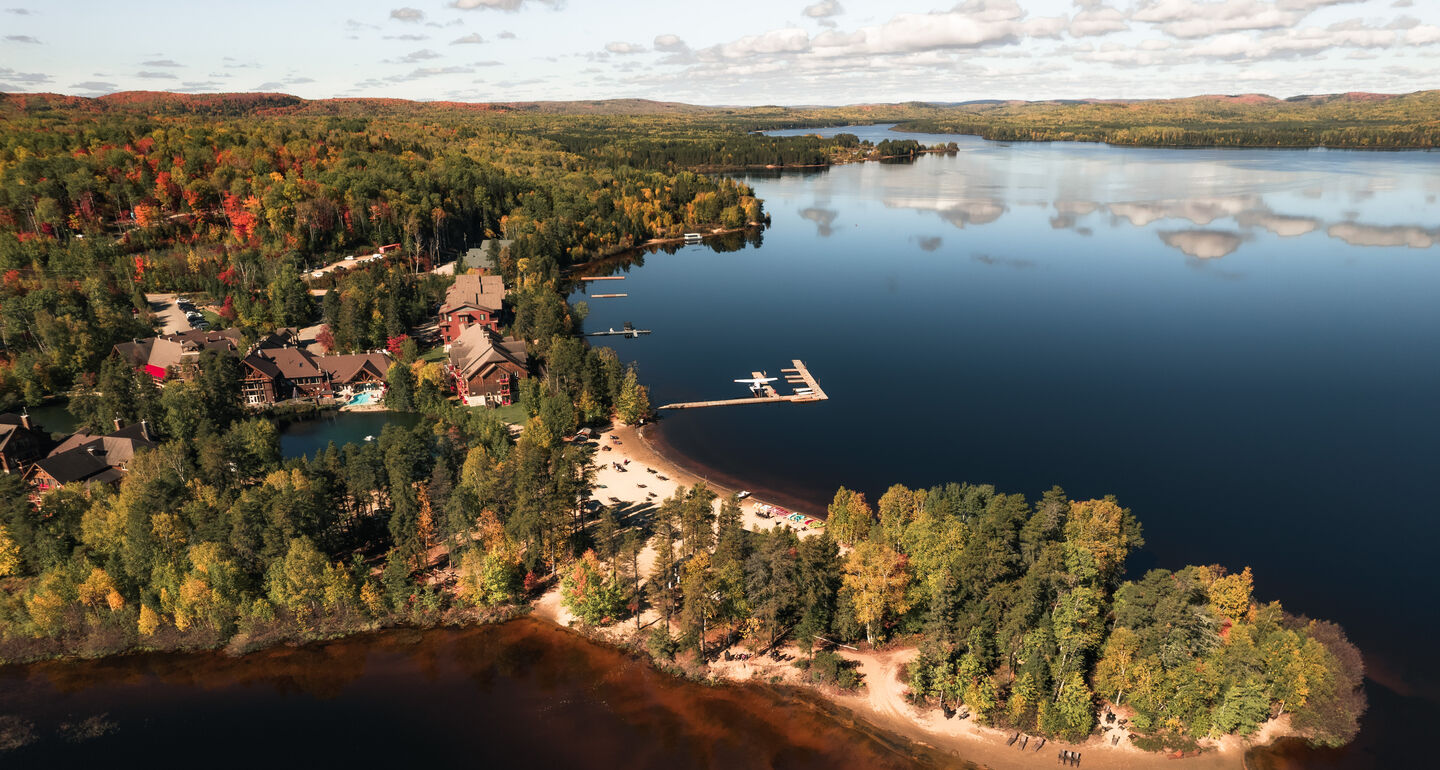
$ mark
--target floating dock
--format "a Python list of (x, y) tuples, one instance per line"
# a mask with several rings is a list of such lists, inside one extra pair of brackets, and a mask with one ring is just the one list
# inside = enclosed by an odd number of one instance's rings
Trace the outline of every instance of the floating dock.
[(604, 331), (589, 332), (585, 336), (589, 337), (612, 336), (621, 336), (632, 339), (642, 335), (649, 335), (653, 331), (646, 329), (635, 329), (630, 322), (626, 322), (622, 329), (617, 330), (612, 327)]
[(595, 294), (589, 296), (592, 298), (621, 298), (628, 297), (628, 294), (624, 293), (608, 293), (604, 294)]
[[(806, 403), (827, 400), (828, 397), (803, 362), (799, 360), (791, 360), (792, 367), (781, 370), (787, 383), (796, 386), (792, 394), (781, 394), (771, 385), (765, 385), (762, 395), (743, 398), (704, 401), (684, 402), (662, 405), (657, 409), (684, 409), (753, 404), (789, 402), (794, 403)], [(752, 372), (752, 376), (758, 379), (764, 376), (759, 372)]]
[(626, 276), (585, 276), (578, 279), (582, 281), (604, 281), (625, 280)]

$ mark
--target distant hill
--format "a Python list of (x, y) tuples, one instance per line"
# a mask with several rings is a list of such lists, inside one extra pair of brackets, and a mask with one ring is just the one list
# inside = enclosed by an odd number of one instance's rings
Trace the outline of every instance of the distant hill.
[(522, 112), (542, 114), (627, 115), (701, 114), (716, 108), (641, 99), (623, 99), (580, 101), (471, 103), (442, 101), (417, 101), (388, 98), (344, 98), (309, 100), (282, 93), (231, 93), (187, 94), (151, 91), (126, 91), (93, 98), (47, 93), (7, 93), (0, 96), (0, 105), (4, 110), (30, 112), (47, 109), (61, 109), (97, 113), (116, 112), (167, 115), (209, 115), (218, 116), (281, 115), (386, 116), (474, 112)]
[(1427, 148), (1440, 146), (1440, 91), (1432, 90), (1405, 94), (1351, 93), (1297, 96), (1285, 100), (1263, 94), (1207, 95), (1176, 99), (1125, 101), (1103, 100), (1019, 102), (978, 102), (954, 106), (939, 114), (905, 122), (898, 128), (905, 131), (973, 134), (994, 140), (1049, 141), (1092, 141), (1126, 145), (1173, 146), (1323, 146), (1357, 148)]
[(1323, 146), (1362, 148), (1440, 148), (1440, 90), (1405, 94), (1350, 93), (1303, 95), (1282, 99), (1262, 94), (1216, 94), (1157, 100), (1079, 99), (1034, 101), (978, 100), (955, 103), (918, 102), (794, 107), (773, 106), (723, 107), (634, 99), (498, 102), (494, 103), (426, 102), (384, 98), (347, 98), (308, 100), (282, 93), (183, 94), (146, 91), (122, 92), (94, 98), (44, 94), (0, 94), (0, 114), (33, 114), (49, 111), (100, 115), (295, 116), (452, 118), (465, 115), (572, 116), (601, 118), (617, 116), (663, 116), (723, 120), (725, 125), (745, 131), (858, 123), (897, 122), (901, 131), (972, 134), (999, 141), (1089, 141), (1134, 145), (1175, 146)]

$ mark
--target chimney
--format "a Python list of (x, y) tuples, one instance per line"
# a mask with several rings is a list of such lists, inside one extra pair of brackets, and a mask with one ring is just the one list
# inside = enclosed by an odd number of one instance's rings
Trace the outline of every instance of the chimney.
[(121, 419), (118, 416), (113, 419), (114, 428), (117, 431), (123, 428), (123, 423)]
[(32, 428), (30, 418), (28, 414), (28, 409), (22, 411), (20, 418), (22, 427), (28, 430)]

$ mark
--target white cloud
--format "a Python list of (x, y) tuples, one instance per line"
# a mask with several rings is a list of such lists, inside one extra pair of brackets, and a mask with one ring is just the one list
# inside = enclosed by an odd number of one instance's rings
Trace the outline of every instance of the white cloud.
[(713, 61), (732, 59), (744, 59), (759, 55), (802, 52), (810, 49), (810, 39), (808, 33), (798, 28), (791, 28), (772, 31), (760, 34), (746, 36), (732, 42), (710, 47), (702, 50), (697, 54), (702, 60)]
[(455, 0), (451, 3), (451, 7), (464, 10), (487, 9), (515, 12), (528, 3), (549, 6), (553, 8), (558, 8), (563, 4), (563, 0)]
[(400, 63), (414, 63), (422, 61), (440, 58), (441, 55), (430, 49), (421, 49), (410, 53), (398, 60)]
[(845, 13), (842, 5), (836, 0), (819, 0), (821, 1), (805, 7), (802, 11), (803, 16), (816, 19), (821, 19), (833, 17)]
[(406, 23), (414, 23), (423, 20), (425, 15), (420, 9), (409, 7), (402, 7), (390, 11), (389, 18)]
[(1080, 37), (1104, 35), (1129, 29), (1129, 25), (1124, 14), (1115, 8), (1109, 7), (1093, 0), (1086, 2), (1076, 2), (1083, 9), (1072, 18), (1067, 29), (1070, 35)]
[(1403, 35), (1404, 44), (1415, 46), (1433, 45), (1440, 42), (1440, 26), (1432, 25), (1421, 25), (1406, 30)]
[(477, 33), (472, 33), (451, 41), (451, 45), (470, 44), (483, 44), (485, 41), (483, 37)]
[(647, 50), (644, 46), (639, 44), (621, 41), (613, 41), (605, 44), (605, 50), (613, 54), (624, 55), (642, 53)]
[(681, 52), (689, 50), (688, 45), (679, 36), (672, 34), (662, 34), (654, 38), (653, 42), (653, 46), (656, 51), (671, 53)]
[(167, 72), (147, 71), (140, 71), (135, 74), (135, 77), (143, 79), (178, 79), (176, 75)]

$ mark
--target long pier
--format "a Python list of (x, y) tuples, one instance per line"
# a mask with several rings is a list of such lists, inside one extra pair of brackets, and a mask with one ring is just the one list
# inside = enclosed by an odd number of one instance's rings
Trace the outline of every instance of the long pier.
[[(764, 385), (763, 395), (744, 398), (673, 403), (660, 406), (658, 409), (685, 409), (754, 404), (790, 402), (795, 403), (806, 403), (827, 400), (827, 395), (801, 360), (791, 360), (792, 367), (781, 370), (787, 384), (794, 386), (794, 392), (790, 394), (780, 394), (773, 386)], [(752, 376), (760, 377), (760, 372), (752, 372)]]

